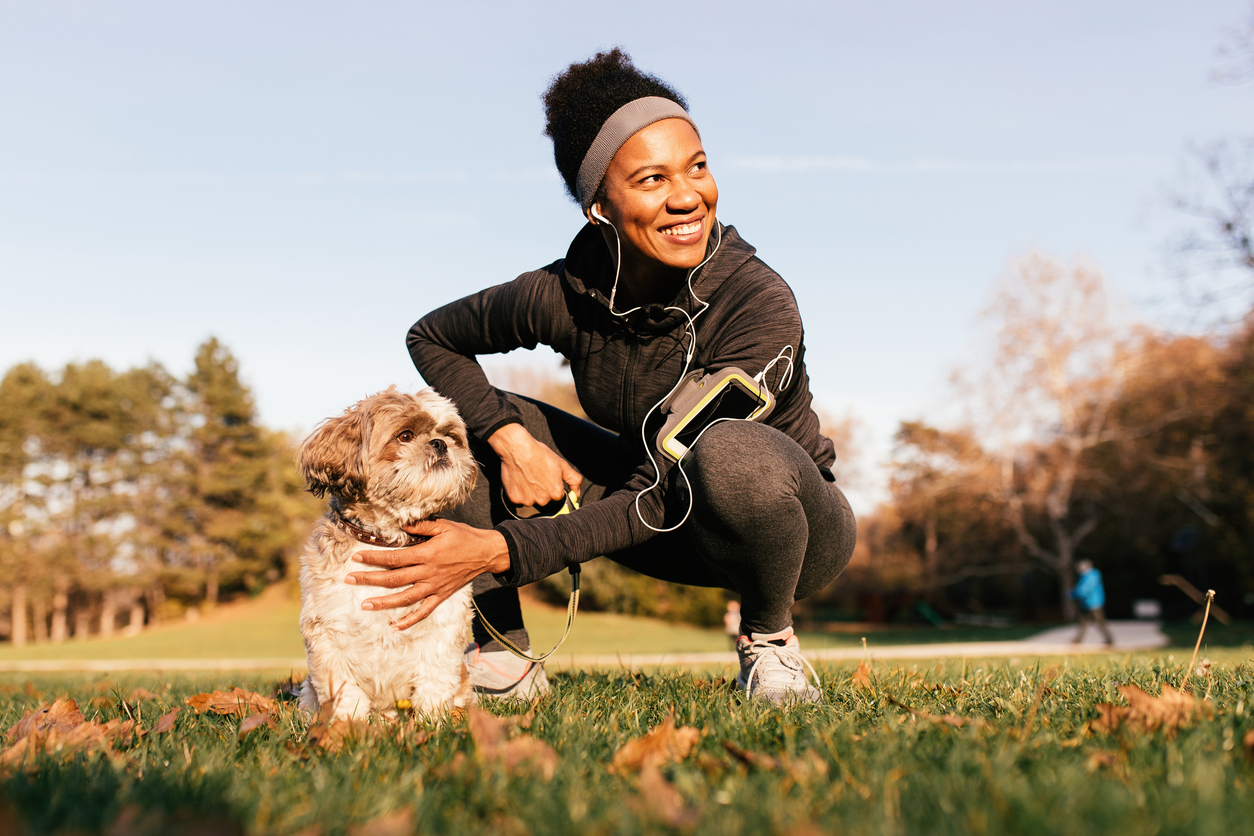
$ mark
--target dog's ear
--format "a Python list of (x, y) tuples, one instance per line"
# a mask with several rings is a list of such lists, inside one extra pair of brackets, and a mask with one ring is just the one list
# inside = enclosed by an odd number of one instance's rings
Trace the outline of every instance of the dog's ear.
[(367, 448), (369, 441), (369, 422), (365, 411), (353, 407), (342, 416), (326, 420), (307, 437), (297, 450), (296, 458), (297, 470), (307, 483), (307, 490), (320, 497), (328, 493), (348, 499), (358, 499), (365, 495)]

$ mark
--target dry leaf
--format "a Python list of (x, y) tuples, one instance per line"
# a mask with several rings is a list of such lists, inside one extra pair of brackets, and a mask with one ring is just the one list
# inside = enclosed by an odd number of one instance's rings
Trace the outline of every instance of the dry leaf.
[(828, 773), (828, 765), (811, 749), (803, 756), (793, 759), (783, 755), (775, 757), (746, 750), (725, 739), (723, 746), (733, 757), (747, 765), (769, 771), (782, 771), (788, 776), (780, 787), (780, 793), (786, 793), (794, 783), (804, 784), (809, 782), (812, 778), (824, 776)]
[(156, 734), (162, 734), (171, 731), (174, 727), (180, 708), (176, 707), (159, 718), (156, 723), (152, 731)]
[(347, 832), (350, 836), (409, 836), (415, 832), (414, 824), (415, 816), (412, 808), (407, 807), (383, 815), (361, 825), (350, 827)]
[(55, 726), (34, 729), (0, 754), (0, 765), (8, 766), (31, 757), (41, 752), (48, 754), (61, 752), (94, 749), (107, 754), (113, 754), (111, 739), (119, 734), (122, 724), (113, 720), (111, 724), (100, 725), (93, 722), (85, 722), (67, 731)]
[(307, 743), (330, 752), (338, 752), (349, 740), (360, 740), (380, 734), (378, 729), (361, 720), (345, 719), (335, 719), (334, 714), (334, 705), (325, 704), (321, 706), (316, 722), (309, 729)]
[(1164, 682), (1162, 696), (1155, 697), (1133, 684), (1118, 686), (1118, 691), (1128, 702), (1129, 706), (1118, 706), (1107, 703), (1094, 705), (1100, 716), (1089, 723), (1095, 731), (1110, 733), (1125, 725), (1131, 728), (1149, 733), (1161, 729), (1169, 737), (1174, 737), (1180, 725), (1189, 722), (1195, 714), (1209, 714), (1211, 710), (1209, 704), (1198, 700), (1188, 693), (1178, 691)]
[(723, 740), (722, 745), (734, 758), (749, 766), (768, 771), (774, 771), (780, 768), (780, 763), (775, 757), (746, 750), (727, 740)]
[(1086, 769), (1090, 772), (1094, 772), (1103, 767), (1113, 769), (1119, 765), (1119, 757), (1111, 752), (1098, 751), (1092, 753), (1086, 761)]
[(951, 714), (935, 715), (904, 704), (894, 698), (889, 692), (885, 694), (888, 702), (905, 710), (918, 719), (927, 721), (942, 725), (946, 725), (956, 728), (962, 728), (969, 724), (977, 728), (983, 728), (987, 726), (986, 722), (980, 718), (972, 718), (959, 716)]
[(537, 769), (546, 781), (552, 779), (558, 763), (557, 753), (546, 743), (528, 735), (520, 735), (513, 739), (506, 739), (506, 726), (490, 713), (471, 705), (467, 712), (468, 725), (478, 753), (486, 760), (499, 761), (507, 772), (525, 766)]
[(63, 733), (74, 729), (84, 722), (84, 716), (73, 699), (58, 699), (50, 706), (42, 706), (28, 713), (7, 732), (6, 741), (12, 743), (25, 737), (33, 731), (42, 731), (54, 729)]
[(677, 789), (661, 773), (656, 766), (646, 766), (641, 772), (638, 785), (640, 793), (637, 803), (645, 814), (660, 821), (670, 827), (682, 830), (691, 830), (699, 823), (701, 816), (700, 809), (688, 807)]
[(143, 700), (155, 698), (157, 696), (144, 687), (137, 687), (131, 691), (127, 697), (127, 702), (136, 703)]
[(627, 742), (614, 755), (609, 769), (611, 773), (631, 772), (681, 761), (686, 758), (700, 737), (700, 731), (691, 727), (675, 727), (673, 708), (665, 721), (654, 728), (644, 736)]
[(1247, 757), (1254, 762), (1254, 728), (1249, 731), (1247, 731), (1242, 740), (1243, 746)]
[(873, 690), (873, 685), (870, 676), (870, 670), (865, 661), (865, 660), (859, 662), (858, 668), (851, 677), (851, 684), (869, 690)]
[(270, 712), (268, 712), (248, 716), (241, 721), (237, 734), (237, 739), (241, 739), (261, 726), (265, 726), (271, 729), (277, 728)]
[(185, 702), (199, 714), (207, 712), (223, 715), (234, 715), (245, 717), (253, 714), (271, 712), (277, 707), (274, 702), (265, 696), (236, 687), (231, 692), (217, 691), (199, 694), (186, 698)]

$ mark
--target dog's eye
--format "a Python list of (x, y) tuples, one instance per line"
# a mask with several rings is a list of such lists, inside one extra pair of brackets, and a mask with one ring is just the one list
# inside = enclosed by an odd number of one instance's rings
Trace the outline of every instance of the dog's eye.
[(413, 440), (414, 436), (413, 432), (409, 430), (404, 430), (397, 436), (397, 440), (403, 443), (407, 443)]

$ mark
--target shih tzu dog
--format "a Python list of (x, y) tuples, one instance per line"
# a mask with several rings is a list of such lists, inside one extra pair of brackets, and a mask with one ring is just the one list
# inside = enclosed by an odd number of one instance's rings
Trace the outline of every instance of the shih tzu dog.
[(309, 673), (301, 690), (300, 707), (312, 713), (331, 703), (335, 718), (362, 718), (373, 712), (389, 716), (406, 703), (429, 718), (470, 703), (473, 692), (462, 660), (472, 607), (470, 587), (464, 587), (418, 624), (399, 632), (389, 625), (414, 609), (362, 610), (362, 601), (387, 592), (379, 587), (350, 585), (344, 581), (347, 574), (369, 568), (350, 559), (355, 552), (404, 547), (421, 541), (401, 527), (465, 502), (475, 483), (478, 469), (469, 449), (466, 428), (452, 403), (430, 389), (407, 395), (391, 387), (348, 408), (343, 415), (324, 422), (299, 446), (297, 466), (314, 495), (330, 495), (329, 510), (316, 527), (301, 559), (300, 582), (302, 601), (300, 624), (306, 647)]

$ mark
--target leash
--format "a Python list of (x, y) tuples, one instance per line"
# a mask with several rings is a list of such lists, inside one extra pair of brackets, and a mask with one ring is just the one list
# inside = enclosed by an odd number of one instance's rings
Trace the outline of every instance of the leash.
[[(580, 566), (576, 564), (568, 568), (571, 575), (571, 593), (568, 605), (567, 620), (563, 634), (555, 646), (546, 653), (537, 657), (530, 656), (519, 648), (489, 623), (472, 596), (472, 604), (481, 623), (492, 638), (498, 642), (516, 657), (534, 663), (542, 662), (556, 653), (569, 636), (577, 613), (580, 587)], [(553, 518), (579, 509), (579, 497), (572, 490), (568, 490), (561, 508), (547, 518)], [(517, 519), (525, 519), (516, 515), (509, 511)]]

